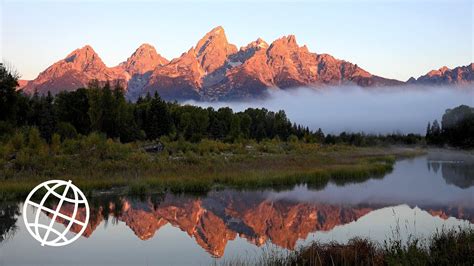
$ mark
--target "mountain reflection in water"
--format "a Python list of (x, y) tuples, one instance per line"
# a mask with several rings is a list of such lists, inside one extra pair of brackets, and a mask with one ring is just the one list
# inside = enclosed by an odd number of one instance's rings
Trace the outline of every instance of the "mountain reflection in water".
[[(307, 238), (310, 233), (318, 231), (329, 231), (339, 225), (348, 224), (373, 211), (387, 206), (379, 205), (361, 204), (352, 206), (344, 204), (332, 204), (305, 202), (298, 202), (284, 199), (278, 200), (268, 199), (268, 192), (241, 192), (229, 190), (212, 192), (204, 197), (168, 194), (161, 196), (155, 196), (140, 200), (126, 197), (106, 198), (96, 201), (91, 209), (91, 218), (84, 236), (89, 237), (102, 221), (112, 219), (113, 222), (124, 222), (140, 240), (147, 240), (153, 237), (163, 226), (169, 224), (185, 232), (210, 254), (215, 257), (221, 257), (229, 240), (234, 240), (238, 236), (257, 246), (261, 246), (268, 241), (282, 248), (291, 250), (295, 248), (298, 240)], [(423, 210), (435, 216), (445, 219), (452, 217), (469, 221), (474, 224), (474, 209), (468, 209), (460, 207), (418, 206)], [(69, 215), (73, 213), (73, 208), (67, 208), (62, 212)], [(83, 216), (83, 210), (79, 210), (78, 216)], [(71, 231), (80, 230), (73, 227)]]
[[(230, 189), (211, 192), (201, 196), (192, 195), (156, 194), (141, 198), (122, 196), (102, 195), (89, 198), (91, 217), (83, 237), (72, 245), (61, 249), (61, 256), (57, 258), (54, 249), (41, 249), (25, 231), (20, 213), (21, 204), (0, 204), (0, 265), (29, 263), (31, 258), (17, 253), (18, 248), (26, 248), (35, 253), (34, 257), (45, 265), (59, 264), (70, 259), (77, 250), (89, 255), (78, 258), (77, 264), (91, 264), (100, 265), (115, 260), (124, 263), (142, 263), (146, 265), (152, 262), (167, 264), (209, 264), (213, 258), (228, 258), (234, 256), (256, 256), (248, 253), (274, 246), (282, 250), (290, 250), (314, 240), (329, 241), (333, 240), (344, 241), (355, 236), (367, 236), (379, 241), (384, 241), (394, 228), (394, 220), (399, 221), (404, 228), (407, 220), (413, 226), (409, 226), (407, 234), (423, 232), (430, 234), (440, 226), (474, 225), (474, 191), (472, 171), (473, 166), (468, 160), (456, 158), (452, 160), (443, 157), (423, 156), (399, 161), (394, 165), (394, 171), (383, 178), (372, 179), (357, 183), (340, 184), (330, 183), (318, 190), (301, 185), (288, 190), (239, 191)], [(67, 205), (61, 210), (65, 214), (72, 214), (73, 208)], [(76, 219), (84, 218), (84, 210), (79, 210)], [(80, 228), (72, 227), (71, 232), (78, 232)], [(133, 249), (133, 255), (122, 255)], [(50, 220), (45, 212), (42, 219)], [(188, 255), (180, 257), (183, 252)], [(59, 223), (67, 223), (58, 219)]]

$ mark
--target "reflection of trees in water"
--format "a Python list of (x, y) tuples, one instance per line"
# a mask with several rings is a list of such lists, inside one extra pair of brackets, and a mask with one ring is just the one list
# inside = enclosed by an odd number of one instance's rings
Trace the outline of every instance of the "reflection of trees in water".
[(16, 225), (17, 220), (18, 216), (20, 213), (18, 204), (14, 203), (10, 204), (0, 204), (0, 242), (2, 242), (11, 237), (15, 232), (17, 228)]
[(448, 184), (453, 184), (461, 188), (468, 188), (474, 185), (474, 164), (456, 163), (444, 163), (442, 167), (442, 174), (444, 178)]
[(438, 173), (439, 170), (441, 166), (442, 165), (438, 162), (433, 162), (432, 165), (432, 167), (435, 173)]
[(442, 177), (444, 178), (447, 184), (452, 184), (458, 187), (463, 188), (468, 188), (474, 185), (474, 163), (456, 162), (447, 162), (429, 161), (427, 163), (429, 171), (433, 170), (433, 172), (438, 173), (439, 170), (441, 170)]

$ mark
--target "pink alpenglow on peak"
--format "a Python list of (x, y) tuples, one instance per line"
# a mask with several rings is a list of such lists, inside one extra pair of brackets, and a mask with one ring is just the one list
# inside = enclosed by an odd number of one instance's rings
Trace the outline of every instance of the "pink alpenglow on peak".
[[(331, 85), (351, 84), (363, 87), (396, 86), (407, 84), (401, 81), (380, 77), (372, 74), (355, 64), (339, 59), (327, 54), (318, 54), (310, 51), (306, 45), (300, 46), (294, 35), (283, 36), (269, 44), (260, 38), (238, 49), (234, 44), (230, 44), (222, 27), (218, 26), (203, 36), (195, 46), (180, 56), (169, 61), (160, 55), (151, 44), (142, 44), (127, 60), (115, 67), (107, 67), (91, 46), (87, 45), (74, 51), (39, 74), (37, 78), (21, 86), (26, 93), (37, 91), (43, 94), (50, 91), (54, 94), (64, 90), (73, 90), (86, 86), (93, 79), (101, 81), (118, 81), (125, 86), (127, 99), (134, 100), (148, 93), (158, 92), (165, 100), (203, 100), (210, 101), (219, 100), (252, 99), (266, 96), (269, 91), (275, 88), (286, 89), (303, 86), (316, 87)], [(473, 79), (473, 64), (452, 69), (445, 67), (433, 71), (417, 79), (412, 78), (406, 82), (410, 84), (462, 84), (471, 84)]]
[(121, 67), (131, 75), (138, 74), (143, 74), (149, 71), (154, 70), (158, 66), (166, 65), (169, 61), (165, 58), (158, 54), (155, 48), (151, 45), (145, 43), (138, 47), (136, 51), (124, 62), (120, 64), (120, 68)]

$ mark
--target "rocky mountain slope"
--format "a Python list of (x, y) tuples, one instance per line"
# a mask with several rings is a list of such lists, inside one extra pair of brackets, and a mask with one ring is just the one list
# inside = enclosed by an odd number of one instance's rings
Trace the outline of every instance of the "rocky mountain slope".
[(74, 90), (78, 88), (87, 86), (89, 81), (95, 79), (102, 81), (110, 80), (113, 81), (125, 81), (129, 79), (129, 75), (127, 73), (116, 68), (108, 68), (103, 62), (91, 46), (85, 45), (87, 46), (75, 50), (68, 55), (64, 59), (57, 62), (39, 74), (37, 78), (29, 82), (23, 87), (23, 91), (30, 93), (37, 91), (40, 93), (45, 93), (48, 91), (55, 94), (63, 90)]
[[(229, 43), (223, 27), (216, 27), (206, 34), (197, 44), (179, 57), (170, 61), (158, 54), (154, 47), (148, 44), (143, 44), (124, 62), (114, 67), (107, 67), (91, 47), (87, 46), (76, 50), (44, 71), (35, 79), (23, 86), (23, 90), (28, 93), (38, 92), (43, 94), (50, 90), (53, 94), (63, 90), (72, 90), (86, 86), (90, 80), (96, 79), (101, 82), (110, 81), (119, 81), (126, 90), (127, 99), (135, 100), (140, 96), (157, 92), (166, 100), (218, 100), (251, 99), (264, 96), (272, 89), (288, 89), (301, 86), (320, 87), (326, 85), (355, 84), (362, 87), (403, 85), (404, 82), (373, 75), (353, 63), (337, 59), (330, 55), (313, 53), (306, 47), (298, 44), (294, 35), (284, 36), (269, 44), (260, 38), (239, 49), (234, 45)], [(471, 65), (450, 70), (446, 68), (431, 72), (417, 79), (410, 79), (408, 83), (419, 84), (438, 84), (453, 83), (460, 84), (473, 81), (473, 63)]]
[(20, 80), (22, 79), (18, 80), (18, 88), (20, 89), (24, 87), (29, 81), (27, 80)]
[(445, 66), (437, 70), (433, 70), (422, 76), (416, 79), (412, 77), (406, 82), (410, 84), (433, 85), (449, 85), (453, 84), (462, 85), (470, 83), (474, 80), (474, 63), (469, 64), (471, 65), (462, 66), (451, 69)]
[(155, 48), (149, 44), (143, 44), (124, 62), (118, 65), (118, 69), (128, 73), (132, 76), (135, 75), (141, 75), (145, 73), (154, 69), (159, 66), (166, 65), (169, 61), (165, 58), (158, 54)]

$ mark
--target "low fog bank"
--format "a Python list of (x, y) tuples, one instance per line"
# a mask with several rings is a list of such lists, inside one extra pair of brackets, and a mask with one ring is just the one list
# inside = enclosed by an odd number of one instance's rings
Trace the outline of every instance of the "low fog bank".
[[(427, 157), (428, 161), (439, 162), (443, 163), (444, 162), (451, 163), (455, 162), (456, 163), (474, 164), (474, 152), (471, 151), (461, 150), (435, 149), (430, 149), (428, 152)], [(472, 180), (474, 181), (474, 176), (472, 176)]]
[(258, 108), (264, 107), (273, 111), (284, 110), (291, 121), (307, 126), (314, 130), (321, 127), (325, 133), (356, 132), (363, 131), (367, 133), (425, 133), (427, 122), (436, 119), (440, 120), (446, 109), (455, 107), (462, 104), (474, 106), (474, 87), (438, 87), (434, 88), (422, 87), (392, 87), (364, 89), (352, 86), (341, 86), (339, 87), (326, 87), (322, 89), (306, 88), (300, 88), (288, 90), (275, 90), (271, 92), (269, 97), (264, 100), (233, 102), (201, 102), (189, 101), (185, 103), (206, 107), (211, 106), (216, 109), (227, 106), (236, 111), (242, 111), (249, 107)]

